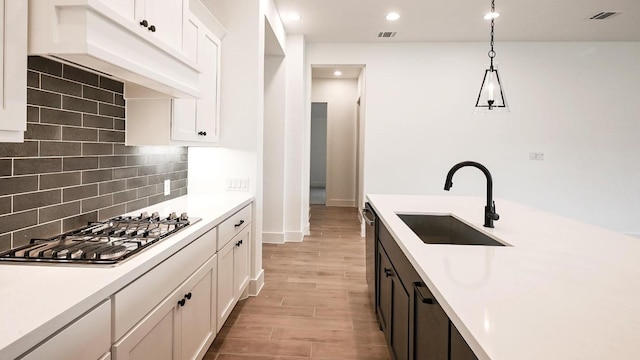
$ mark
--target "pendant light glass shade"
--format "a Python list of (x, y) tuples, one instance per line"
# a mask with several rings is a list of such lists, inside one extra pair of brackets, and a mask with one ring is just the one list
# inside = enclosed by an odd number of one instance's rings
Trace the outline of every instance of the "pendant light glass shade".
[(482, 83), (477, 99), (474, 113), (508, 112), (509, 112), (509, 109), (506, 97), (505, 98), (504, 87), (500, 79), (499, 73), (496, 67), (491, 67), (485, 70), (485, 74)]

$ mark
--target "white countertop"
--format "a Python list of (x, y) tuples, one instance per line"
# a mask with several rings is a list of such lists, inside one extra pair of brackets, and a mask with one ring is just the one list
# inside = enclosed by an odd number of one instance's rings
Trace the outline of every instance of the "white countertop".
[(218, 195), (188, 195), (132, 212), (138, 214), (143, 211), (157, 211), (162, 214), (187, 212), (190, 217), (198, 217), (202, 220), (161, 241), (120, 264), (110, 267), (88, 266), (35, 265), (0, 263), (0, 307), (2, 311), (0, 322), (0, 359), (12, 359), (20, 355), (51, 335), (61, 327), (88, 311), (111, 295), (203, 234), (252, 201), (253, 197), (247, 193), (230, 193)]
[[(485, 198), (394, 195), (368, 195), (368, 199), (385, 225), (452, 321), (480, 359), (503, 360), (638, 359), (638, 345), (640, 341), (640, 240), (635, 238), (530, 208), (504, 200), (496, 199), (496, 210), (500, 217), (493, 229), (482, 227)], [(503, 247), (425, 244), (398, 218), (395, 214), (450, 214), (494, 238), (511, 245)]]

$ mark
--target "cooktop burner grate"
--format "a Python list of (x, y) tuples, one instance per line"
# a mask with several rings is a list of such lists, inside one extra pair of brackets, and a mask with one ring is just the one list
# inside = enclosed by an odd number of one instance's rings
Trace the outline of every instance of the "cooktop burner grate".
[(196, 218), (189, 218), (185, 212), (179, 218), (174, 212), (162, 219), (157, 212), (150, 215), (146, 212), (138, 216), (119, 216), (103, 222), (93, 222), (82, 228), (68, 232), (46, 239), (32, 239), (29, 244), (25, 245), (0, 253), (0, 261), (27, 262), (66, 264), (95, 264), (112, 265), (127, 259), (163, 239), (181, 230), (200, 219)]

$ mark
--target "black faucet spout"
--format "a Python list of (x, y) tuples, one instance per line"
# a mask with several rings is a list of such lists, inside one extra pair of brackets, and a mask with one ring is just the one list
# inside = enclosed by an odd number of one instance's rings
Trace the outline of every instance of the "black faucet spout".
[(464, 161), (453, 166), (448, 172), (445, 183), (444, 190), (449, 191), (453, 184), (452, 180), (454, 175), (460, 168), (467, 167), (475, 167), (482, 171), (486, 178), (487, 182), (486, 201), (484, 221), (484, 227), (494, 228), (493, 222), (499, 219), (499, 215), (495, 211), (495, 204), (493, 200), (492, 188), (493, 184), (492, 177), (489, 171), (486, 167), (479, 163), (471, 161)]

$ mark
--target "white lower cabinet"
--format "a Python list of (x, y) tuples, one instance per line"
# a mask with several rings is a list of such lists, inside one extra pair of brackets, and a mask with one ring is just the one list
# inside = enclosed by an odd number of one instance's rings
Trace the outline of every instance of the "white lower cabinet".
[(108, 353), (111, 341), (111, 302), (108, 300), (78, 319), (20, 359), (25, 360), (63, 360), (74, 359), (101, 360), (110, 358)]
[(197, 271), (141, 321), (127, 334), (112, 347), (113, 360), (132, 360), (201, 359), (216, 335), (216, 317), (214, 309), (216, 308), (217, 255), (214, 255)]
[(241, 232), (230, 240), (218, 253), (219, 258), (218, 271), (218, 331), (220, 330), (232, 311), (234, 307), (247, 288), (249, 280), (249, 252), (251, 234), (250, 230), (250, 226), (246, 226)]

